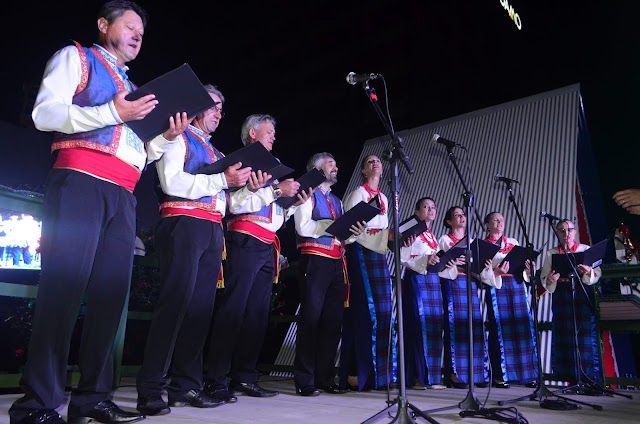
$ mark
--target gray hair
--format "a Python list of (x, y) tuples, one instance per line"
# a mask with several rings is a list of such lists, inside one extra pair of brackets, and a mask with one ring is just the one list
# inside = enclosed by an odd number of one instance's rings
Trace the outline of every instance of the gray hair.
[(247, 117), (244, 122), (241, 129), (241, 139), (245, 147), (249, 141), (249, 132), (252, 128), (257, 131), (260, 126), (264, 123), (269, 122), (275, 127), (276, 125), (276, 121), (274, 117), (268, 114), (254, 114)]
[(333, 155), (327, 152), (320, 152), (322, 153), (317, 153), (312, 156), (307, 163), (306, 170), (309, 171), (314, 168), (320, 170), (324, 163), (325, 159), (334, 159)]
[(215, 95), (220, 98), (220, 99), (223, 105), (225, 101), (225, 100), (224, 96), (221, 91), (217, 88), (217, 86), (210, 84), (205, 84), (204, 87), (207, 92)]

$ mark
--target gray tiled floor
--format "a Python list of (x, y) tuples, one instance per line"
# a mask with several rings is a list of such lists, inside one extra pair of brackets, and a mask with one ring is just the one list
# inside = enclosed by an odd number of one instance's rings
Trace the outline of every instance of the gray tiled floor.
[[(243, 423), (309, 423), (313, 424), (360, 423), (368, 420), (387, 408), (387, 393), (376, 391), (338, 395), (323, 394), (313, 398), (305, 398), (295, 395), (292, 380), (263, 377), (260, 382), (265, 387), (278, 390), (282, 393), (274, 398), (260, 398), (240, 397), (237, 403), (213, 409), (173, 408), (171, 414), (157, 417), (148, 417), (145, 423), (157, 422), (166, 424), (181, 423), (189, 424), (204, 423), (236, 424)], [(524, 419), (520, 423), (573, 423), (577, 424), (638, 422), (640, 418), (640, 392), (624, 391), (618, 393), (634, 396), (631, 400), (621, 396), (592, 396), (562, 395), (567, 398), (603, 407), (600, 411), (584, 404), (579, 410), (567, 411), (558, 411), (541, 408), (538, 400), (523, 400), (499, 406), (497, 401), (505, 401), (534, 394), (534, 389), (514, 385), (509, 389), (475, 389), (471, 398), (469, 391), (452, 389), (422, 391), (406, 390), (406, 401), (416, 409), (438, 423), (487, 423), (488, 419), (480, 417), (460, 417), (460, 403), (469, 399), (468, 405), (483, 405), (487, 408), (515, 408)], [(124, 380), (125, 385), (116, 392), (115, 401), (126, 410), (135, 408), (136, 392), (132, 381)], [(20, 395), (2, 395), (0, 399), (0, 424), (8, 423), (7, 410), (11, 404)], [(388, 411), (391, 415), (383, 414), (371, 422), (390, 423), (396, 415), (395, 406)], [(395, 391), (390, 394), (391, 401), (398, 400), (399, 394)], [(418, 416), (414, 421), (418, 423), (428, 422)], [(66, 407), (60, 413), (66, 416)]]

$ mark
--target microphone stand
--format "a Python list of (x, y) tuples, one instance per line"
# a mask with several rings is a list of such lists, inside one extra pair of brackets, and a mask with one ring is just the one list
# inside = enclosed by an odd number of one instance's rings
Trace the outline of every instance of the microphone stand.
[[(573, 410), (578, 409), (577, 403), (595, 407), (586, 403), (577, 401), (573, 403), (566, 398), (555, 394), (563, 389), (552, 392), (547, 388), (543, 374), (541, 355), (541, 347), (539, 338), (538, 307), (538, 300), (537, 289), (540, 277), (538, 273), (533, 272), (533, 265), (535, 258), (533, 252), (534, 248), (530, 241), (524, 221), (514, 197), (512, 188), (511, 181), (505, 181), (508, 192), (508, 198), (514, 209), (524, 236), (526, 249), (527, 249), (531, 273), (530, 291), (532, 300), (532, 305), (537, 352), (538, 379), (537, 386), (532, 394), (513, 399), (500, 401), (498, 403), (500, 406), (526, 399), (533, 400), (538, 400), (540, 407), (548, 409), (559, 410)], [(563, 400), (562, 401), (549, 399), (553, 396)], [(549, 216), (549, 224), (553, 227), (552, 222), (552, 218)], [(556, 236), (560, 239), (556, 231)]]
[[(380, 417), (397, 406), (397, 414), (390, 423), (398, 422), (402, 424), (415, 423), (414, 416), (418, 415), (433, 424), (439, 423), (409, 402), (406, 397), (404, 350), (403, 315), (401, 289), (401, 271), (399, 223), (399, 196), (398, 161), (402, 162), (408, 173), (413, 174), (414, 172), (404, 148), (403, 140), (395, 135), (390, 124), (377, 103), (377, 96), (366, 80), (361, 84), (366, 94), (390, 136), (392, 141), (392, 149), (384, 153), (383, 158), (392, 164), (392, 171), (391, 185), (393, 196), (391, 204), (393, 215), (393, 222), (395, 275), (396, 311), (398, 326), (398, 369), (399, 395), (393, 402), (387, 402), (388, 406), (363, 422), (363, 423), (372, 423)], [(408, 409), (412, 410), (410, 414)]]
[[(474, 197), (472, 192), (468, 188), (462, 175), (452, 151), (454, 146), (452, 145), (446, 145), (448, 156), (463, 187), (464, 191), (463, 195), (465, 211), (467, 218), (465, 226), (466, 237), (465, 266), (465, 270), (467, 277), (467, 305), (469, 336), (469, 352), (468, 390), (466, 398), (456, 406), (464, 410), (458, 414), (462, 417), (471, 417), (478, 416), (489, 420), (502, 421), (504, 418), (499, 415), (496, 409), (482, 408), (474, 393), (474, 370), (473, 313), (472, 290), (471, 257), (471, 241), (470, 232), (472, 216), (471, 211), (474, 206)], [(439, 408), (424, 412), (434, 412), (454, 408), (455, 406)]]

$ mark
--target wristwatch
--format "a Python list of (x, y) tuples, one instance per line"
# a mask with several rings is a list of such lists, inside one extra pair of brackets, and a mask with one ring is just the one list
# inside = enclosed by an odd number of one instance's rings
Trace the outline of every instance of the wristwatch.
[(277, 199), (281, 197), (283, 193), (282, 194), (282, 190), (276, 185), (275, 184), (272, 188), (274, 193), (274, 197)]

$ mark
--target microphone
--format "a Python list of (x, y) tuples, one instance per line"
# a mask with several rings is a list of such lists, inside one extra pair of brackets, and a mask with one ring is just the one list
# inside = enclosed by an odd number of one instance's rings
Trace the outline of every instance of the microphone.
[(377, 79), (381, 77), (381, 75), (379, 74), (372, 73), (368, 74), (360, 73), (362, 74), (357, 74), (353, 72), (351, 72), (347, 75), (346, 80), (349, 84), (354, 85), (360, 82), (366, 82), (373, 79)]
[(460, 147), (466, 150), (464, 146), (462, 144), (452, 141), (449, 140), (442, 137), (438, 134), (434, 134), (432, 138), (433, 142), (445, 145), (447, 148)]
[(552, 221), (561, 221), (565, 219), (561, 218), (560, 218), (549, 213), (545, 211), (542, 211), (541, 213), (541, 217), (543, 218), (547, 218)]
[(499, 173), (497, 173), (494, 178), (495, 181), (498, 182), (504, 182), (508, 184), (512, 183), (519, 184), (519, 181), (506, 177), (503, 176)]

